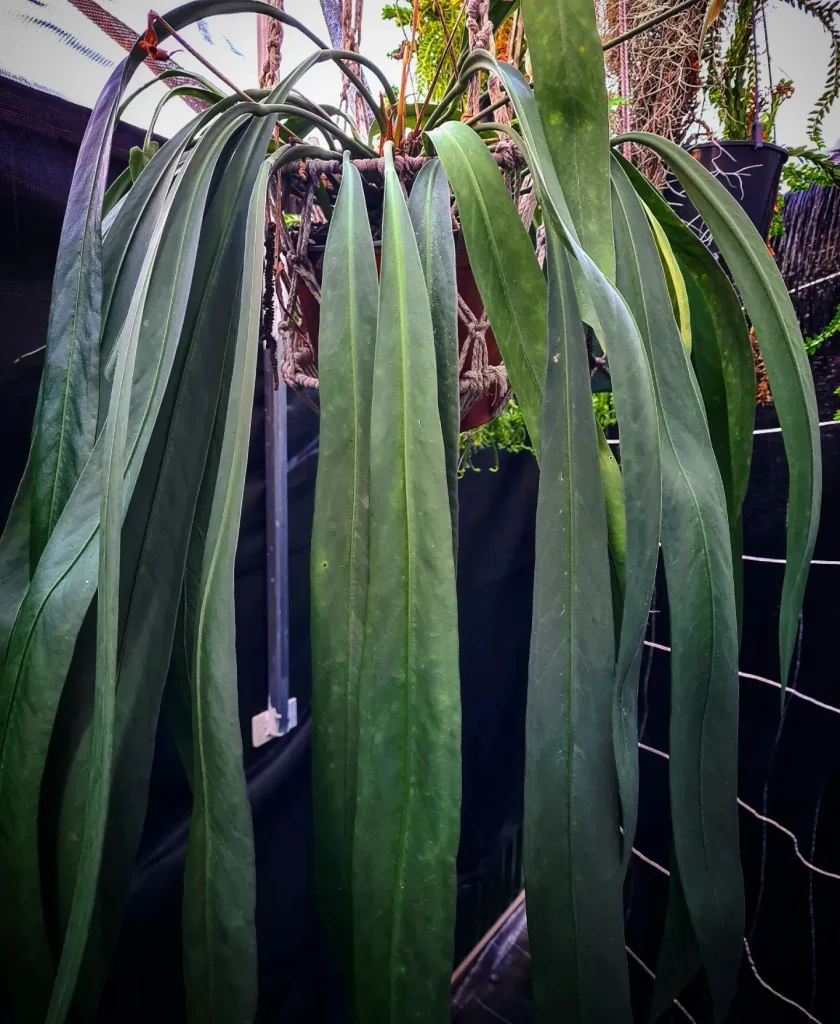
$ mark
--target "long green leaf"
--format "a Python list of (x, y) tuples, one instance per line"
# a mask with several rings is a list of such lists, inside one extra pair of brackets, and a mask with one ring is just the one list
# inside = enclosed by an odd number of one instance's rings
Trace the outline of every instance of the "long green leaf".
[(661, 156), (677, 178), (707, 225), (734, 278), (757, 335), (782, 430), (790, 479), (788, 512), (787, 555), (779, 625), (781, 681), (784, 690), (794, 650), (802, 601), (819, 522), (822, 471), (817, 407), (812, 377), (796, 315), (780, 273), (760, 236), (733, 196), (689, 154), (669, 141), (646, 133), (634, 133), (623, 138), (645, 145)]
[(429, 134), (455, 196), (471, 268), (535, 449), (539, 451), (539, 426), (545, 358), (546, 287), (531, 241), (507, 193), (501, 176), (480, 138), (468, 126), (453, 122), (442, 125)]
[(527, 710), (524, 857), (535, 999), (540, 1019), (576, 1022), (631, 1021), (621, 893), (623, 876), (617, 814), (618, 795), (612, 756), (614, 645), (606, 518), (584, 335), (567, 258), (554, 229), (547, 231), (549, 296), (548, 343), (536, 541), (537, 557)]
[(431, 161), (424, 165), (414, 182), (408, 204), (429, 295), (437, 359), (438, 403), (443, 434), (455, 556), (457, 565), (458, 517), (458, 474), (460, 423), (460, 400), (458, 358), (458, 304), (456, 270), (456, 256), (451, 216), (449, 184), (441, 161)]
[(239, 728), (234, 617), (234, 566), (247, 459), (262, 298), (265, 206), (271, 161), (264, 162), (250, 195), (238, 327), (228, 360), (231, 365), (230, 385), (219, 406), (219, 462), (201, 485), (210, 501), (199, 574), (195, 582), (191, 689), (194, 745), (194, 803), (187, 851), (183, 931), (188, 1016), (191, 1020), (222, 1024), (250, 1024), (256, 1012), (255, 873), (251, 814), (246, 790)]
[(582, 246), (609, 280), (615, 279), (615, 253), (612, 229), (609, 172), (609, 117), (603, 51), (597, 27), (595, 7), (591, 0), (521, 0), (534, 77), (536, 102), (545, 131), (548, 148)]
[[(40, 404), (33, 435), (31, 562), (34, 567), (92, 451), (96, 436), (99, 400), (99, 346), (103, 298), (101, 221), (110, 147), (121, 97), (134, 71), (145, 58), (146, 52), (138, 44), (112, 73), (91, 114), (80, 151), (68, 201), (56, 265), (41, 391), (50, 399)], [(164, 21), (176, 31), (209, 15), (252, 12), (274, 18), (298, 30), (323, 49), (323, 42), (301, 22), (272, 5), (255, 0), (195, 0), (166, 13)], [(364, 87), (342, 61), (337, 61), (347, 75)], [(158, 25), (158, 38), (162, 42), (170, 33)]]
[(672, 849), (670, 860), (670, 879), (668, 904), (660, 954), (657, 962), (656, 977), (650, 1017), (653, 1022), (672, 1008), (673, 1004), (701, 968), (701, 960), (679, 873), (679, 865)]
[[(54, 718), (77, 636), (96, 587), (99, 538), (99, 502), (103, 444), (100, 438), (35, 572), (21, 608), (10, 643), (0, 689), (0, 855), (8, 913), (0, 922), (3, 969), (9, 968), (9, 988), (18, 992), (23, 1005), (39, 1005), (49, 998), (51, 967), (44, 936), (38, 856), (37, 821), (40, 787)], [(188, 218), (167, 222), (150, 289), (159, 296), (165, 315), (145, 323), (134, 375), (127, 446), (126, 500), (130, 499), (151, 436), (175, 356), (189, 288), (188, 268), (194, 259), (198, 227)], [(237, 126), (235, 121), (219, 128), (222, 135), (207, 149), (218, 157), (227, 136)], [(193, 240), (185, 242), (185, 231), (193, 226)], [(180, 265), (185, 273), (174, 273)], [(205, 167), (208, 184), (210, 167)]]
[(415, 236), (393, 162), (393, 146), (386, 147), (381, 278), (371, 417), (370, 534), (378, 540), (370, 549), (368, 598), (359, 702), (358, 783), (353, 857), (354, 893), (355, 998), (358, 1024), (433, 1024), (449, 1020), (449, 986), (452, 967), (460, 792), (460, 707), (455, 579), (444, 450), (436, 390), (436, 358), (431, 313)]
[(749, 334), (739, 300), (728, 278), (707, 248), (679, 218), (661, 196), (630, 163), (616, 156), (638, 193), (661, 226), (682, 269), (689, 302), (692, 331), (692, 360), (703, 399), (716, 459), (721, 472), (728, 507), (739, 630), (742, 622), (743, 551), (741, 509), (749, 481), (755, 413), (754, 387), (755, 369)]
[[(120, 545), (123, 517), (127, 438), (131, 400), (131, 386), (147, 298), (158, 246), (152, 241), (132, 308), (126, 322), (114, 379), (114, 396), (102, 436), (102, 473), (100, 513), (95, 685), (90, 776), (83, 827), (83, 853), (66, 933), (46, 1020), (47, 1024), (63, 1024), (68, 1014), (84, 950), (94, 904), (108, 810), (112, 772), (117, 661), (120, 575)], [(164, 225), (160, 223), (157, 229), (158, 237)]]
[(698, 388), (674, 316), (657, 248), (641, 203), (623, 171), (613, 168), (619, 287), (631, 306), (651, 355), (660, 423), (663, 494), (662, 549), (670, 596), (671, 678), (670, 759), (671, 812), (675, 849), (686, 902), (712, 994), (716, 1019), (722, 1020), (732, 996), (739, 966), (744, 915), (744, 899), (738, 846), (737, 777), (738, 667), (737, 623), (726, 501)]
[(311, 639), (313, 694), (313, 806), (317, 884), (323, 919), (348, 982), (352, 982), (352, 863), (358, 729), (358, 697), (367, 593), (370, 414), (379, 289), (375, 255), (361, 178), (346, 152), (342, 182), (331, 220), (324, 260), (319, 339), (319, 392), (321, 415), (319, 452), (311, 546)]
[[(170, 654), (194, 512), (218, 402), (228, 338), (237, 315), (236, 295), (229, 285), (241, 271), (249, 186), (258, 172), (272, 128), (269, 117), (252, 123), (231, 154), (226, 131), (198, 176), (184, 182), (184, 200), (172, 214), (197, 218), (190, 229), (194, 239), (199, 228), (210, 181), (223, 170), (228, 185), (217, 188), (205, 217), (178, 356), (136, 495), (130, 506), (124, 530), (119, 671), (116, 710), (116, 759), (98, 907), (83, 976), (83, 1000), (86, 1007), (94, 1007), (105, 979), (126, 902), (144, 818), (157, 723)], [(70, 772), (63, 799), (59, 857), (61, 902), (65, 907), (75, 878), (80, 849), (74, 824), (84, 812), (85, 783), (91, 770), (89, 734), (83, 738)], [(165, 315), (165, 308), (152, 301), (147, 314), (154, 319)], [(191, 259), (179, 267), (188, 288), (193, 265)]]
[(478, 53), (474, 57), (475, 64), (498, 73), (515, 108), (523, 136), (521, 144), (537, 187), (543, 211), (575, 256), (572, 266), (579, 306), (608, 350), (622, 450), (622, 479), (626, 505), (625, 590), (616, 664), (615, 747), (621, 797), (625, 864), (629, 861), (636, 821), (638, 790), (637, 705), (639, 655), (645, 634), (658, 557), (661, 497), (660, 459), (651, 368), (636, 324), (626, 302), (580, 246), (550, 154), (546, 137), (529, 85), (517, 70)]
[(726, 491), (730, 520), (738, 520), (749, 480), (755, 412), (754, 389), (754, 365), (748, 332), (739, 300), (728, 278), (707, 248), (679, 218), (663, 198), (630, 163), (616, 156), (635, 189), (661, 225), (682, 268), (688, 292), (692, 323), (692, 356), (709, 422), (710, 433)]

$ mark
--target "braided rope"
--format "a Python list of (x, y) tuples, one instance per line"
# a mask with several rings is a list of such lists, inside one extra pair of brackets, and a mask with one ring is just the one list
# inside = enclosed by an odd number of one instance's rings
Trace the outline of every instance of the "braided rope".
[[(469, 50), (484, 49), (493, 52), (494, 46), (493, 26), (489, 18), (489, 0), (467, 0), (467, 16), (466, 20)], [(479, 113), (480, 73), (476, 72), (472, 77), (469, 84), (467, 96), (467, 109), (464, 120), (469, 119)]]
[[(271, 18), (268, 26), (265, 46), (266, 50), (266, 57), (264, 61), (260, 77), (260, 88), (265, 89), (273, 88), (277, 84), (280, 62), (281, 50), (284, 37), (284, 27), (282, 22), (275, 18)], [(284, 0), (269, 0), (267, 1), (280, 10), (284, 10)]]
[[(301, 305), (301, 286), (306, 289), (314, 302), (320, 302), (320, 282), (310, 259), (310, 242), (315, 210), (315, 191), (322, 174), (340, 172), (339, 162), (310, 160), (294, 166), (294, 179), (306, 179), (299, 226), (294, 238), (282, 215), (282, 188), (291, 168), (286, 167), (277, 184), (273, 215), (275, 230), (274, 286), (280, 310), (279, 334), (281, 341), (281, 359), (277, 355), (277, 343), (265, 342), (274, 367), (276, 384), (281, 380), (296, 390), (317, 389), (319, 385), (314, 341), (308, 333)], [(484, 312), (478, 317), (460, 294), (458, 300), (458, 320), (466, 329), (466, 337), (460, 347), (458, 364), (461, 414), (462, 418), (480, 401), (489, 399), (491, 419), (500, 413), (509, 399), (511, 391), (505, 366), (491, 364), (488, 346), (489, 322)], [(397, 157), (396, 168), (405, 191), (404, 177), (419, 170), (426, 159)], [(497, 160), (501, 166), (516, 171), (519, 166), (513, 147), (502, 147)], [(373, 159), (353, 162), (365, 173), (381, 173), (383, 161)]]

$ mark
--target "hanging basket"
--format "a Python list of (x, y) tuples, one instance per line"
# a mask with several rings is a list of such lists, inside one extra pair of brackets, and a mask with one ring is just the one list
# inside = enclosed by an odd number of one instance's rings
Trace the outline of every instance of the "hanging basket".
[[(788, 157), (786, 149), (771, 143), (757, 144), (751, 141), (713, 141), (692, 146), (690, 152), (704, 167), (718, 179), (743, 208), (763, 239), (767, 238), (778, 194), (782, 168)], [(693, 228), (708, 244), (710, 240), (704, 237), (705, 226), (695, 208), (675, 181), (670, 176), (663, 190), (666, 199), (683, 221)]]
[[(315, 202), (316, 192), (334, 201), (340, 179), (340, 161), (309, 160), (286, 168), (280, 178), (276, 206), (286, 217), (276, 217), (275, 279), (281, 308), (280, 351), (274, 356), (276, 384), (281, 380), (295, 389), (318, 389), (317, 359), (320, 312), (320, 286), (327, 227)], [(459, 368), (462, 431), (479, 426), (498, 416), (512, 394), (498, 345), (487, 320), (457, 220), (453, 213), (453, 231), (455, 235), (458, 306)], [(382, 160), (353, 161), (363, 176), (378, 265), (380, 244), (379, 238), (384, 182)], [(521, 163), (514, 149), (503, 146), (497, 149), (496, 162), (510, 179), (511, 191), (518, 192)], [(397, 169), (405, 190), (409, 190), (414, 177), (428, 157), (398, 158)], [(300, 217), (299, 223), (287, 223), (286, 216)], [(421, 279), (416, 286), (426, 287)]]

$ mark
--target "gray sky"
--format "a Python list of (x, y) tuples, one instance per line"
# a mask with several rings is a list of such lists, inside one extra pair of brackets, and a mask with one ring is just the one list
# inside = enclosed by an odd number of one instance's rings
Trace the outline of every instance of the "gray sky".
[[(65, 0), (0, 0), (0, 71), (91, 107), (111, 70), (125, 53)], [(809, 111), (822, 90), (830, 45), (816, 21), (779, 0), (774, 0), (768, 20), (774, 79), (793, 78), (797, 92), (783, 107), (778, 118), (778, 142), (790, 145), (807, 143), (806, 124)], [(247, 87), (257, 84), (256, 18), (248, 14), (210, 19), (202, 29), (194, 25), (185, 32), (186, 38), (237, 84)], [(402, 36), (393, 23), (381, 21), (382, 0), (366, 0), (362, 40), (362, 51), (382, 66), (396, 82), (400, 66), (386, 55), (398, 46)], [(323, 63), (312, 70), (303, 82), (304, 88), (316, 101), (335, 101), (341, 86), (338, 71)], [(138, 31), (143, 29), (150, 0), (102, 0), (103, 6)], [(327, 39), (326, 30), (317, 0), (286, 0), (286, 10)], [(155, 85), (128, 110), (127, 119), (144, 127), (165, 87)], [(290, 68), (311, 51), (310, 43), (292, 31), (287, 31), (283, 54), (284, 67)], [(169, 104), (158, 126), (162, 133), (171, 134), (192, 115), (180, 100)], [(826, 124), (825, 137), (830, 144), (840, 139), (840, 104), (836, 105)], [(176, 57), (184, 67), (201, 67), (185, 52)], [(150, 77), (145, 67), (135, 77), (137, 85)]]

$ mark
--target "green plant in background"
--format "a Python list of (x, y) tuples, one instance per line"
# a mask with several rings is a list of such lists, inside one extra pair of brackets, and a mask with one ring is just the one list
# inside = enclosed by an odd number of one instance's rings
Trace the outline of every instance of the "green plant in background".
[(789, 160), (782, 169), (780, 193), (769, 233), (771, 239), (780, 237), (784, 232), (783, 213), (786, 195), (806, 190), (813, 185), (824, 187), (840, 187), (840, 166), (830, 153), (806, 147), (792, 147), (788, 149)]
[[(462, 0), (421, 0), (419, 7), (419, 21), (415, 45), (416, 86), (419, 92), (434, 102), (443, 97), (447, 83), (446, 77), (435, 75), (443, 58), (449, 34), (462, 22), (463, 6)], [(393, 21), (410, 36), (412, 24), (414, 4), (408, 0), (399, 0), (395, 3), (383, 5), (382, 18)], [(461, 47), (453, 53), (453, 67)]]
[(809, 356), (814, 354), (821, 346), (825, 342), (840, 333), (840, 307), (838, 307), (832, 318), (823, 330), (816, 335), (806, 338), (804, 343)]
[[(522, 413), (516, 401), (511, 399), (497, 417), (483, 425), (460, 433), (460, 456), (459, 471), (461, 475), (468, 470), (479, 471), (472, 458), (479, 451), (492, 450), (496, 465), (490, 471), (495, 471), (499, 466), (498, 456), (501, 451), (517, 454), (524, 452), (536, 454), (530, 442)], [(611, 392), (596, 392), (591, 395), (596, 421), (603, 430), (617, 423), (614, 399)]]
[[(525, 876), (538, 1020), (630, 1024), (622, 894), (638, 803), (637, 696), (639, 663), (660, 551), (677, 600), (671, 605), (671, 907), (684, 915), (683, 935), (668, 936), (658, 970), (657, 1013), (702, 969), (720, 1021), (726, 1014), (740, 965), (744, 911), (736, 811), (740, 517), (752, 452), (755, 371), (742, 306), (754, 324), (779, 412), (790, 476), (786, 564), (779, 625), (781, 680), (787, 679), (820, 510), (820, 459), (816, 404), (801, 335), (784, 285), (767, 249), (736, 202), (696, 161), (667, 140), (637, 132), (622, 140), (650, 147), (665, 161), (714, 235), (739, 290), (646, 180), (611, 150), (603, 56), (591, 0), (523, 0), (535, 89), (516, 68), (479, 49), (463, 54), (442, 98), (409, 125), (405, 99), (364, 56), (329, 49), (297, 20), (258, 0), (207, 0), (152, 18), (145, 47), (209, 13), (259, 12), (303, 32), (317, 49), (272, 90), (219, 99), (145, 162), (102, 218), (111, 135), (125, 88), (147, 51), (139, 44), (111, 76), (91, 116), (70, 194), (57, 265), (44, 372), (29, 464), (0, 547), (0, 970), (12, 1019), (23, 1024), (93, 1019), (125, 910), (148, 797), (149, 776), (164, 687), (188, 701), (193, 810), (184, 879), (183, 940), (187, 1017), (192, 1021), (244, 1024), (257, 1013), (254, 856), (236, 703), (233, 571), (259, 334), (267, 197), (272, 176), (290, 161), (344, 157), (338, 192), (318, 191), (328, 221), (320, 344), (321, 442), (312, 544), (313, 644), (313, 776), (317, 882), (326, 923), (359, 1024), (446, 1022), (453, 951), (460, 755), (456, 563), (459, 393), (453, 196), (470, 266), (517, 400), (502, 429), (530, 442), (541, 465), (526, 731)], [(368, 103), (374, 120), (366, 135), (295, 90), (307, 69), (334, 60)], [(544, 271), (490, 149), (507, 136), (527, 165), (547, 239)], [(465, 97), (476, 75), (497, 76), (513, 123), (464, 123)], [(594, 409), (584, 322), (608, 357), (613, 393)], [(383, 158), (382, 207), (369, 211), (356, 159)], [(394, 153), (429, 153), (405, 200)], [(618, 423), (622, 466), (611, 456), (596, 415)], [(360, 62), (383, 86), (380, 104), (345, 62)], [(301, 127), (321, 134), (324, 146), (300, 145)], [(371, 223), (382, 224), (378, 279)]]
[(459, 449), (460, 453), (459, 470), (460, 475), (469, 470), (479, 471), (479, 467), (474, 464), (473, 457), (479, 451), (490, 450), (494, 456), (495, 464), (490, 471), (497, 471), (499, 464), (498, 455), (502, 450), (514, 454), (525, 452), (535, 454), (529, 439), (525, 422), (518, 404), (512, 398), (499, 415), (485, 424), (461, 433)]
[[(753, 48), (753, 19), (764, 15), (766, 0), (724, 0), (713, 5), (714, 22), (707, 36), (706, 54), (708, 59), (706, 94), (718, 115), (723, 140), (750, 139), (755, 113), (755, 66)], [(791, 6), (816, 19), (830, 37), (831, 50), (824, 89), (809, 116), (808, 123), (809, 136), (818, 151), (826, 148), (821, 129), (825, 119), (840, 94), (840, 0), (784, 0)], [(772, 136), (779, 108), (794, 91), (794, 82), (783, 79), (768, 90), (762, 90), (759, 96), (759, 115), (766, 138)]]

